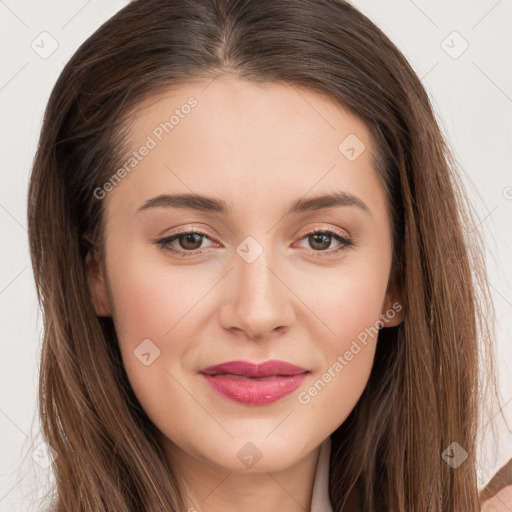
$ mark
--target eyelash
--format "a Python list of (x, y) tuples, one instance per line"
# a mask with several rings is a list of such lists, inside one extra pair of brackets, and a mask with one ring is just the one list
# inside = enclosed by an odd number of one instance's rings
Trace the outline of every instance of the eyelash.
[[(181, 257), (184, 257), (197, 255), (203, 252), (202, 250), (198, 249), (190, 251), (177, 250), (169, 244), (181, 236), (191, 234), (195, 234), (207, 239), (212, 240), (207, 234), (199, 231), (192, 230), (190, 231), (184, 231), (176, 233), (171, 236), (156, 241), (155, 243), (160, 246), (164, 252), (169, 252)], [(339, 235), (336, 231), (328, 229), (314, 229), (303, 236), (300, 240), (314, 234), (326, 234), (342, 244), (337, 248), (333, 250), (325, 250), (321, 251), (315, 250), (310, 250), (319, 256), (323, 254), (337, 254), (355, 245), (354, 241), (348, 238)]]

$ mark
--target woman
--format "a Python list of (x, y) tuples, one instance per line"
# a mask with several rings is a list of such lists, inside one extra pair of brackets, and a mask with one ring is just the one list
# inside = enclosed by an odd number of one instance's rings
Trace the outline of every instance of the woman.
[(370, 20), (345, 1), (135, 0), (110, 19), (83, 44), (62, 71), (49, 100), (29, 189), (29, 234), (34, 273), (46, 320), (40, 379), (40, 412), (45, 438), (55, 451), (56, 511), (300, 510), (351, 511), (476, 511), (480, 509), (476, 471), (476, 437), (480, 422), (478, 405), (484, 398), (479, 365), (479, 343), (484, 347), (489, 379), (494, 386), (490, 305), (479, 239), (468, 239), (474, 221), (424, 88), (403, 55)]

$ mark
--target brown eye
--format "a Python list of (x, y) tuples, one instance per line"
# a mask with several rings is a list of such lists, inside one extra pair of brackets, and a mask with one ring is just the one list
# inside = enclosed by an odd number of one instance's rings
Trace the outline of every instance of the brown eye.
[(192, 231), (181, 232), (157, 241), (156, 243), (161, 246), (162, 250), (173, 253), (179, 256), (192, 256), (201, 252), (200, 248), (204, 239), (212, 240), (209, 236), (204, 233)]
[(178, 235), (177, 239), (181, 248), (189, 250), (196, 250), (200, 248), (202, 244), (202, 235), (195, 233), (186, 233), (188, 234)]
[[(317, 229), (303, 236), (302, 239), (307, 239), (307, 243), (314, 253), (318, 254), (324, 252), (327, 254), (334, 254), (347, 249), (355, 244), (354, 241), (346, 237), (342, 236), (334, 230), (326, 229)], [(339, 246), (329, 250), (333, 241), (338, 242)]]
[(331, 244), (331, 240), (333, 237), (327, 234), (323, 233), (313, 233), (308, 236), (308, 240), (312, 248), (319, 250), (324, 250), (328, 249)]

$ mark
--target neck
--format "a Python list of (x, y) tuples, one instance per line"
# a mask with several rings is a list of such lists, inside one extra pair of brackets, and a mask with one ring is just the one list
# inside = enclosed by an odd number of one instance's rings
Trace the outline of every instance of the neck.
[(184, 498), (187, 511), (198, 512), (259, 512), (263, 509), (267, 512), (302, 512), (310, 510), (316, 469), (320, 450), (320, 446), (286, 469), (274, 472), (253, 470), (243, 472), (234, 470), (228, 470), (204, 459), (200, 459), (184, 451), (174, 444), (167, 442), (166, 448), (172, 467), (180, 477), (183, 486), (180, 490)]

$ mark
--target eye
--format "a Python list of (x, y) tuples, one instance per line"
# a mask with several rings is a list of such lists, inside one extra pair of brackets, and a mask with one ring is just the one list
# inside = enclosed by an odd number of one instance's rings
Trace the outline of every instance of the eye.
[[(335, 231), (330, 229), (315, 229), (301, 238), (301, 240), (306, 239), (310, 245), (314, 250), (315, 253), (320, 253), (324, 252), (328, 254), (337, 253), (350, 247), (356, 244), (351, 239), (342, 235)], [(337, 241), (340, 245), (332, 250), (328, 250), (333, 240)]]
[[(157, 241), (156, 243), (161, 246), (164, 251), (173, 253), (180, 256), (188, 256), (200, 253), (200, 249), (202, 244), (202, 239), (207, 238), (205, 239), (212, 240), (207, 234), (197, 231), (183, 231)], [(170, 244), (176, 240), (182, 249), (179, 249)]]

